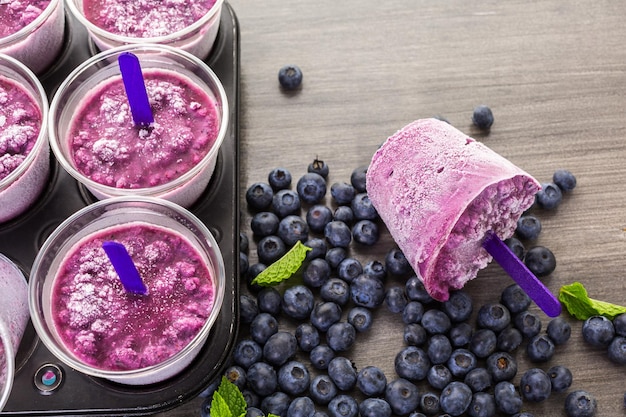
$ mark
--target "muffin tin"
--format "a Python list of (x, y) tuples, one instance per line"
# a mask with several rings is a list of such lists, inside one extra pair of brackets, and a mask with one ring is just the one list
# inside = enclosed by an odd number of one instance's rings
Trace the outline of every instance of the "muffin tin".
[[(88, 376), (65, 366), (48, 351), (38, 338), (31, 324), (27, 328), (16, 359), (16, 374), (11, 395), (1, 415), (14, 416), (105, 415), (149, 415), (175, 407), (196, 396), (222, 373), (234, 344), (238, 330), (239, 262), (239, 136), (238, 120), (239, 88), (239, 34), (237, 18), (231, 6), (224, 2), (218, 35), (210, 55), (205, 61), (219, 77), (226, 91), (230, 107), (229, 127), (218, 156), (216, 168), (208, 187), (200, 198), (190, 209), (213, 233), (223, 254), (226, 272), (226, 293), (222, 310), (204, 347), (192, 364), (179, 374), (161, 383), (144, 386), (127, 386)], [(96, 200), (87, 190), (62, 169), (52, 156), (52, 170), (48, 186), (34, 207), (14, 220), (0, 225), (0, 250), (28, 273), (37, 252), (49, 234), (68, 216)], [(50, 98), (57, 87), (74, 68), (97, 52), (86, 30), (68, 16), (65, 47), (56, 64), (40, 78)]]

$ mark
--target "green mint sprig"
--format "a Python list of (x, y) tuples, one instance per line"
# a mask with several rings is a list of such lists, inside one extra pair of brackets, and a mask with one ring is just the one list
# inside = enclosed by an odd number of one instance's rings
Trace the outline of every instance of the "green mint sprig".
[[(224, 376), (223, 376), (218, 388), (213, 394), (210, 410), (211, 417), (245, 417), (247, 410), (247, 404), (243, 395), (238, 387)], [(270, 413), (267, 417), (280, 417)]]
[(585, 320), (591, 316), (600, 315), (604, 316), (612, 320), (615, 317), (620, 314), (626, 313), (626, 307), (590, 298), (584, 286), (579, 281), (561, 287), (558, 298), (572, 316), (580, 320)]
[(306, 246), (300, 241), (297, 241), (293, 247), (284, 255), (279, 259), (273, 263), (260, 273), (253, 279), (252, 284), (256, 284), (262, 286), (270, 286), (278, 284), (292, 276), (300, 267), (305, 259), (307, 252), (313, 249)]

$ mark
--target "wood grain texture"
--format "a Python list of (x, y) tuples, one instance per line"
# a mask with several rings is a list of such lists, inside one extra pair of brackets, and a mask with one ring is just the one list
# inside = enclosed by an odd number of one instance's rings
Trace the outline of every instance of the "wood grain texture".
[[(248, 1), (230, 0), (241, 27), (241, 202), (246, 188), (255, 181), (265, 180), (270, 169), (280, 165), (290, 170), (296, 180), (317, 155), (331, 166), (330, 182), (347, 181), (353, 168), (367, 164), (373, 152), (384, 139), (414, 119), (440, 114), (462, 131), (477, 138), (545, 183), (557, 168), (567, 168), (577, 175), (578, 187), (555, 212), (538, 212), (544, 228), (537, 244), (549, 247), (557, 256), (558, 268), (545, 282), (554, 291), (571, 281), (583, 281), (594, 298), (626, 304), (624, 274), (626, 259), (626, 173), (623, 162), (626, 157), (626, 33), (626, 3), (619, 1), (485, 1), (481, 2), (404, 0), (371, 1), (337, 0)], [(611, 363), (603, 351), (586, 346), (580, 335), (580, 323), (572, 320), (573, 336), (568, 344), (558, 348), (554, 359), (540, 368), (562, 363), (574, 371), (573, 389), (586, 389), (598, 397), (598, 416), (623, 416), (624, 368)], [(350, 355), (359, 367), (378, 364), (390, 379), (395, 377), (392, 360), (402, 344), (402, 325), (399, 317), (379, 308), (373, 330), (361, 336)], [(497, 265), (491, 265), (466, 287), (477, 303), (497, 300), (501, 290), (511, 282)], [(277, 71), (285, 63), (297, 63), (305, 72), (302, 90), (286, 95), (278, 88)], [(487, 103), (495, 114), (495, 124), (487, 135), (472, 126), (470, 118), (474, 106)], [(563, 416), (564, 394), (557, 394), (544, 403), (525, 406), (537, 416)], [(362, 260), (381, 259), (393, 242), (385, 231), (378, 248), (356, 250), (353, 255)], [(173, 417), (199, 415), (199, 399), (158, 416)], [(528, 363), (522, 350), (517, 352), (521, 371), (536, 365)], [(244, 210), (241, 227), (248, 231), (251, 213)]]

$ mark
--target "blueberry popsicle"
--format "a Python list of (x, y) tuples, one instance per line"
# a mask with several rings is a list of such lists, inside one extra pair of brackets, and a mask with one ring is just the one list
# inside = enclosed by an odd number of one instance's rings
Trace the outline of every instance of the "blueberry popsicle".
[(400, 248), (432, 297), (440, 301), (448, 300), (450, 290), (462, 288), (466, 282), (476, 277), (479, 270), (486, 267), (493, 257), (481, 246), (487, 235), (491, 233), (503, 240), (513, 235), (518, 218), (532, 205), (541, 185), (530, 175), (484, 145), (469, 137), (447, 123), (434, 119), (420, 119), (406, 126), (387, 139), (374, 155), (367, 171), (366, 181), (369, 198)]

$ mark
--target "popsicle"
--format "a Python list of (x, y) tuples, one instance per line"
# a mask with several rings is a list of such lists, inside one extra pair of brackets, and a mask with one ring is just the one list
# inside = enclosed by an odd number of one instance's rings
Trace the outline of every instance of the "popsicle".
[(533, 177), (481, 143), (469, 137), (449, 124), (435, 119), (422, 119), (411, 123), (388, 138), (373, 156), (366, 178), (368, 196), (394, 239), (433, 298), (442, 301), (448, 300), (450, 291), (461, 288), (491, 262), (493, 256), (482, 246), (487, 237), (494, 236), (502, 240), (512, 236), (518, 219), (533, 203), (540, 185)]

